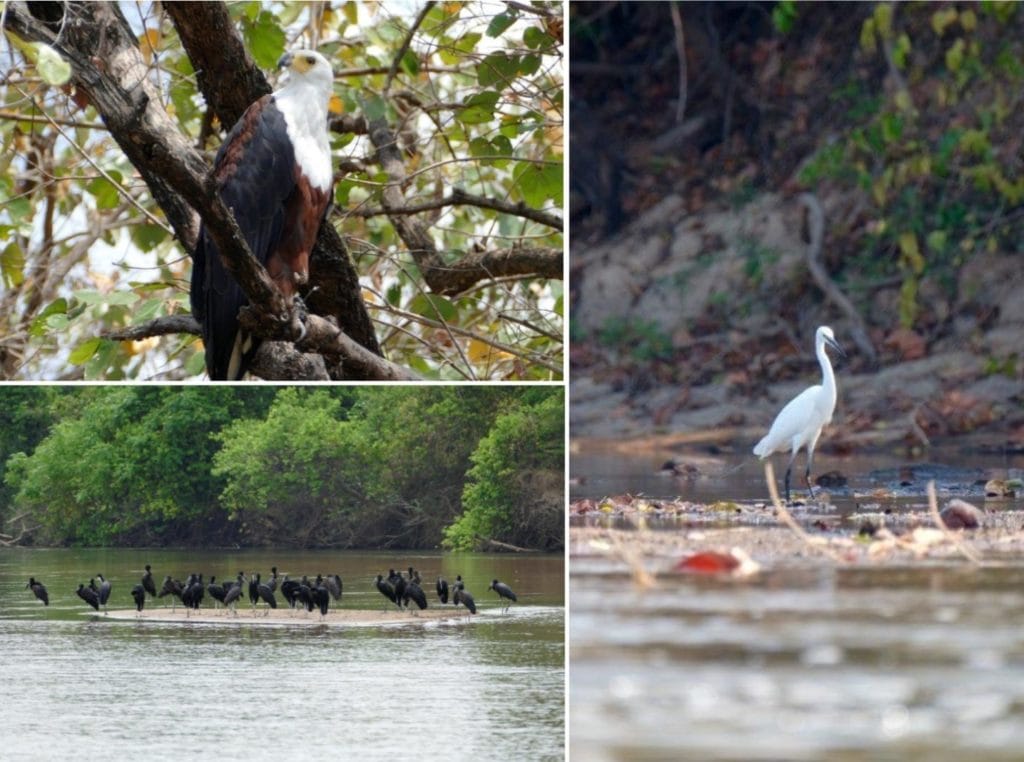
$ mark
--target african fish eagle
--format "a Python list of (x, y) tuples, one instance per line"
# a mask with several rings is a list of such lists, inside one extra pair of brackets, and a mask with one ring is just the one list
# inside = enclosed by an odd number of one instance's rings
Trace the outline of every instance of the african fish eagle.
[[(327, 113), (333, 78), (330, 63), (316, 51), (301, 49), (282, 56), (278, 67), (288, 67), (288, 80), (282, 88), (255, 101), (232, 128), (216, 155), (213, 171), (220, 197), (233, 213), (246, 242), (286, 298), (293, 299), (309, 278), (309, 256), (331, 197), (333, 174), (327, 130)], [(212, 380), (238, 380), (244, 375), (258, 347), (258, 340), (238, 328), (238, 312), (248, 301), (202, 226), (194, 253), (190, 297), (193, 314), (202, 326), (207, 371)]]

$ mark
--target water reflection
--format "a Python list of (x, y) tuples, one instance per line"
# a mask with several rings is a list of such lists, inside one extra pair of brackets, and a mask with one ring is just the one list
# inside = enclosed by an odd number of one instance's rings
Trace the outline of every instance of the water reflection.
[(1024, 568), (1019, 565), (977, 569), (961, 565), (847, 569), (807, 563), (765, 573), (744, 582), (673, 576), (660, 578), (654, 591), (636, 591), (627, 575), (599, 559), (574, 560), (571, 629), (572, 755), (588, 759), (794, 759), (827, 758), (874, 759), (1010, 759), (1024, 744), (1024, 644), (1019, 629), (1024, 617)]

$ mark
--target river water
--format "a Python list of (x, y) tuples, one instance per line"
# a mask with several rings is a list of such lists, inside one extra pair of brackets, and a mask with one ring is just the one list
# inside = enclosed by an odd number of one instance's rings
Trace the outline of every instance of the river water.
[[(290, 760), (561, 759), (564, 755), (564, 557), (475, 554), (234, 551), (0, 550), (0, 651), (3, 655), (4, 726), (0, 759)], [(451, 580), (461, 573), (480, 610), (470, 622), (352, 627), (261, 625), (243, 622), (203, 625), (110, 620), (91, 612), (73, 591), (99, 572), (113, 582), (111, 608), (129, 608), (131, 590), (148, 562), (160, 586), (165, 573), (182, 579), (193, 571), (228, 579), (240, 570), (261, 572), (266, 578), (272, 565), (293, 576), (339, 573), (344, 581), (343, 608), (380, 610), (383, 599), (372, 584), (376, 574), (413, 565), (422, 573), (431, 607), (439, 606), (432, 583), (439, 573)], [(510, 584), (520, 599), (505, 616), (487, 586), (494, 577)], [(25, 587), (30, 575), (44, 581), (51, 603), (45, 608)]]
[[(664, 573), (648, 591), (636, 588), (621, 561), (583, 552), (570, 558), (570, 753), (573, 759), (602, 760), (1024, 760), (1024, 558), (1011, 553), (980, 569), (960, 559), (842, 566), (808, 553), (798, 558), (758, 557), (758, 526), (746, 530), (763, 571), (746, 581)], [(665, 457), (649, 453), (633, 457), (604, 453), (577, 453), (573, 461), (574, 498), (630, 493), (695, 501), (767, 499), (762, 471), (755, 459), (737, 454), (700, 459), (699, 475), (687, 480), (655, 475)], [(1024, 500), (984, 501), (982, 485), (987, 475), (1020, 475), (1024, 457), (932, 452), (929, 457), (952, 468), (937, 473), (963, 475), (946, 486), (991, 512), (1024, 511)], [(815, 471), (840, 470), (859, 493), (901, 478), (914, 463), (893, 455), (840, 458), (819, 455)], [(851, 512), (862, 498), (841, 490), (832, 495), (838, 517)], [(650, 520), (643, 523), (652, 532), (688, 532), (679, 522)], [(911, 498), (881, 499), (882, 506), (899, 512)], [(619, 526), (599, 517), (596, 526)], [(593, 521), (573, 518), (574, 526)]]

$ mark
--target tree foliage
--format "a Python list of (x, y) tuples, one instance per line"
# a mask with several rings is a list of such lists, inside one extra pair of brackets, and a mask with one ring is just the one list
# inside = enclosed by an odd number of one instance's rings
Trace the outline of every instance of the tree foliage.
[[(19, 517), (19, 527), (30, 526), (26, 539), (45, 544), (118, 545), (269, 545), (303, 547), (437, 547), (462, 512), (467, 478), (478, 486), (473, 505), (480, 509), (487, 479), (506, 479), (510, 485), (493, 491), (503, 502), (487, 508), (502, 541), (540, 549), (560, 547), (563, 499), (561, 476), (563, 390), (549, 387), (168, 387), (120, 386), (62, 390), (12, 389), (5, 401), (13, 419), (53, 421), (21, 450), (11, 452), (21, 442), (9, 442), (5, 477), (10, 503), (0, 507), (4, 521)], [(557, 459), (558, 487), (543, 481)], [(556, 529), (549, 513), (559, 515)]]
[(463, 491), (463, 513), (445, 532), (445, 545), (459, 550), (486, 549), (491, 541), (544, 549), (561, 547), (563, 534), (564, 412), (560, 399), (548, 394), (533, 401), (506, 411), (497, 417), (488, 435), (481, 440), (471, 456), (473, 466), (468, 473), (469, 479)]
[[(142, 66), (148, 102), (135, 104), (210, 158), (240, 107), (258, 97), (266, 82), (252, 63), (224, 53), (237, 38), (258, 66), (270, 70), (285, 48), (313, 46), (328, 57), (337, 72), (331, 124), (337, 180), (331, 224), (344, 238), (321, 245), (355, 264), (357, 276), (340, 296), (337, 259), (314, 252), (310, 311), (345, 321), (353, 312), (368, 311), (377, 340), (356, 341), (420, 376), (450, 379), (558, 379), (562, 365), (562, 65), (560, 4), (425, 3), (420, 9), (348, 2), (332, 5), (230, 3), (224, 30), (194, 29), (199, 7), (170, 3), (100, 7), (90, 3), (51, 7), (8, 3), (0, 59), (8, 63), (0, 88), (0, 262), (5, 313), (0, 371), (2, 378), (184, 378), (202, 373), (201, 347), (188, 316), (189, 250), (203, 205), (185, 192), (175, 154), (162, 163), (128, 153), (133, 130), (120, 131), (95, 82), (114, 89), (129, 75), (100, 64), (96, 50), (79, 55), (69, 34), (58, 39), (53, 30), (71, 22), (96, 27), (73, 32), (104, 45), (126, 28), (129, 52)], [(325, 353), (331, 378), (347, 373)]]

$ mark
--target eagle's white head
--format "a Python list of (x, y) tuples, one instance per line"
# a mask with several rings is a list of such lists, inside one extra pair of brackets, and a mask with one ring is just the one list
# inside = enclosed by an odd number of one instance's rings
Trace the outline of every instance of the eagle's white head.
[(333, 78), (333, 72), (331, 66), (325, 57), (316, 51), (305, 49), (297, 49), (283, 55), (278, 62), (278, 68), (288, 69), (288, 80), (285, 87), (302, 85), (311, 86), (329, 96), (332, 90)]

